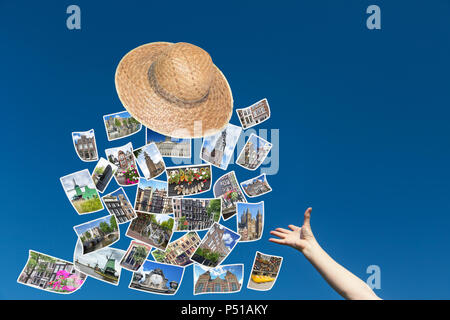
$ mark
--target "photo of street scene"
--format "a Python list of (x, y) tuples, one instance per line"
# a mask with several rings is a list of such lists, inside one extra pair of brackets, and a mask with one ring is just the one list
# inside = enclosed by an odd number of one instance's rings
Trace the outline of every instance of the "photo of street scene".
[(88, 162), (97, 161), (98, 155), (95, 137), (95, 133), (93, 129), (82, 132), (72, 132), (72, 136), (73, 144), (75, 148), (77, 154), (82, 161)]
[(105, 151), (108, 161), (112, 163), (118, 167), (118, 169), (114, 175), (118, 184), (122, 186), (127, 186), (136, 184), (139, 180), (139, 173), (138, 173), (133, 152), (133, 147), (131, 141), (125, 145), (120, 147), (106, 149)]
[(102, 199), (109, 213), (115, 216), (119, 224), (125, 223), (135, 218), (136, 214), (123, 188), (121, 187), (116, 190), (102, 197)]
[(178, 266), (160, 263), (154, 261), (146, 260), (142, 267), (139, 271), (133, 273), (129, 288), (156, 294), (173, 295), (177, 292), (182, 280), (184, 272), (184, 268)]
[(179, 197), (202, 193), (207, 191), (211, 188), (212, 174), (211, 165), (193, 165), (195, 166), (173, 167), (167, 168), (166, 172), (168, 179), (168, 197)]
[(183, 139), (175, 138), (163, 135), (151, 130), (146, 127), (146, 144), (154, 143), (160, 152), (163, 157), (189, 158), (191, 157), (191, 139)]
[(191, 264), (192, 262), (190, 258), (200, 244), (201, 240), (196, 232), (189, 232), (178, 239), (172, 242), (170, 242), (165, 251), (159, 250), (159, 249), (152, 251), (152, 255), (155, 260), (159, 262), (181, 266), (186, 266)]
[(272, 144), (258, 136), (253, 134), (252, 133), (244, 147), (241, 151), (236, 162), (239, 165), (249, 170), (256, 170), (263, 162), (266, 158), (272, 147)]
[(232, 172), (227, 173), (218, 179), (215, 183), (213, 188), (214, 198), (222, 198), (222, 216), (224, 220), (226, 220), (232, 217), (236, 214), (236, 202), (247, 202), (246, 198), (241, 190), (234, 171), (230, 171)]
[(280, 270), (283, 258), (278, 256), (268, 255), (262, 253), (257, 251), (255, 257), (253, 265), (248, 283), (247, 288), (259, 291), (266, 291), (271, 289), (275, 283)]
[(118, 225), (116, 219), (114, 215), (110, 215), (88, 222), (87, 222), (73, 227), (75, 231), (82, 243), (83, 247), (83, 255), (100, 249), (104, 247), (109, 246), (119, 240), (120, 236)]
[(173, 198), (173, 211), (175, 219), (175, 231), (197, 231), (209, 229), (214, 222), (219, 222), (221, 214), (222, 207), (220, 198), (214, 199), (205, 199)]
[(247, 129), (265, 121), (270, 118), (270, 108), (267, 99), (263, 99), (248, 107), (240, 109), (236, 109), (237, 114), (243, 128), (243, 129)]
[(257, 203), (245, 203), (237, 202), (237, 227), (238, 233), (241, 237), (239, 242), (244, 242), (255, 241), (260, 239), (262, 235), (264, 226), (264, 201)]
[(202, 242), (191, 258), (191, 260), (207, 267), (215, 267), (222, 263), (222, 261), (226, 258), (236, 245), (240, 238), (240, 235), (227, 228), (215, 222), (203, 239)]
[(133, 271), (137, 271), (142, 265), (146, 260), (152, 248), (152, 247), (143, 243), (136, 241), (131, 241), (131, 242), (127, 251), (120, 262), (120, 265), (128, 270)]
[(122, 111), (124, 112), (120, 112), (103, 116), (105, 127), (107, 134), (108, 141), (111, 141), (126, 137), (136, 133), (140, 131), (142, 126), (141, 124), (126, 111)]
[(96, 212), (101, 210), (104, 208), (94, 183), (88, 170), (84, 168), (84, 170), (73, 173), (60, 178), (61, 183), (67, 197), (78, 214), (84, 214)]
[(122, 268), (119, 263), (126, 251), (120, 249), (108, 247), (103, 248), (88, 254), (83, 254), (83, 246), (80, 240), (78, 239), (74, 254), (74, 264), (76, 269), (93, 278), (115, 285), (119, 284), (120, 277)]
[(208, 162), (221, 169), (226, 170), (231, 159), (237, 142), (242, 131), (242, 128), (231, 124), (228, 124), (222, 131), (212, 136), (206, 137), (203, 140), (202, 150), (200, 158), (207, 162)]
[(272, 189), (268, 183), (267, 178), (265, 173), (253, 178), (248, 180), (241, 183), (241, 186), (245, 194), (249, 197), (256, 197), (267, 193), (271, 191), (272, 191)]
[(238, 292), (242, 289), (243, 280), (244, 264), (223, 265), (213, 268), (208, 268), (200, 265), (194, 264), (193, 268), (194, 282), (194, 295), (202, 294), (221, 293), (233, 293)]
[(173, 234), (174, 220), (171, 215), (163, 214), (150, 214), (137, 211), (137, 217), (130, 224), (126, 234), (129, 237), (148, 244), (153, 247), (163, 250), (165, 250)]
[(160, 153), (158, 149), (154, 143), (143, 146), (143, 147), (134, 150), (133, 153), (140, 169), (143, 175), (146, 179), (150, 179), (155, 178), (163, 173), (165, 169), (165, 164)]
[(62, 294), (70, 294), (78, 290), (84, 283), (87, 277), (85, 274), (75, 269), (73, 263), (44, 254), (33, 250), (29, 250), (29, 254), (27, 262), (24, 268), (18, 277), (17, 282), (25, 285), (50, 292)]
[(109, 162), (105, 158), (101, 157), (98, 162), (91, 176), (97, 190), (102, 193), (104, 192), (112, 178), (118, 168), (117, 166)]
[(147, 180), (143, 178), (140, 178), (137, 190), (134, 207), (136, 211), (159, 214), (160, 213), (168, 214), (173, 212), (172, 198), (168, 197), (167, 192), (167, 182), (159, 180)]

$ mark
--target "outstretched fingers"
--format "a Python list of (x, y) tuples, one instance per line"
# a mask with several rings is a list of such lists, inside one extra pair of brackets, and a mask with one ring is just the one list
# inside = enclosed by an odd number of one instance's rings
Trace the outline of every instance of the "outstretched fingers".
[(271, 234), (280, 238), (284, 239), (287, 235), (288, 234), (276, 231), (270, 231), (270, 235)]
[(311, 217), (312, 208), (310, 207), (305, 211), (304, 216), (304, 221), (303, 225), (309, 227), (310, 227), (310, 215)]
[(269, 238), (269, 241), (272, 242), (279, 244), (286, 244), (286, 240), (283, 239)]

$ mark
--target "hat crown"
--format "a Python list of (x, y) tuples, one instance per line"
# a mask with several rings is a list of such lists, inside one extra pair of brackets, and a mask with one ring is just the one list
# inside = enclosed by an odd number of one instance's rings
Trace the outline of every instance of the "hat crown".
[(194, 45), (186, 43), (177, 43), (170, 46), (160, 54), (160, 55), (155, 61), (152, 69), (158, 86), (160, 87), (167, 97), (175, 97), (175, 99), (185, 103), (192, 103), (200, 101), (207, 96), (213, 80), (214, 72), (214, 67), (210, 55), (202, 49)]

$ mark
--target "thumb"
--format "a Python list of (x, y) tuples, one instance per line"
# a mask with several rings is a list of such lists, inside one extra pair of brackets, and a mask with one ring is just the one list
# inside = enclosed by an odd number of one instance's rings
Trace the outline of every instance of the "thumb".
[(312, 210), (312, 208), (310, 207), (305, 211), (304, 216), (304, 218), (303, 227), (311, 228), (310, 223), (310, 218)]

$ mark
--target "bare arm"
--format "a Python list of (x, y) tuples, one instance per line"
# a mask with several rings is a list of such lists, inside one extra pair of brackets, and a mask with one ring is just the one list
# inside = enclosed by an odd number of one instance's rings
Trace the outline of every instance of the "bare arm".
[(302, 228), (294, 225), (289, 225), (290, 230), (278, 228), (269, 233), (279, 238), (270, 238), (269, 241), (276, 243), (293, 247), (303, 253), (304, 255), (334, 290), (346, 299), (355, 300), (367, 300), (380, 299), (365, 282), (360, 279), (335, 261), (322, 249), (316, 240), (312, 232), (310, 224), (310, 216), (312, 209), (308, 208), (304, 215), (304, 222)]

